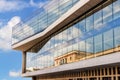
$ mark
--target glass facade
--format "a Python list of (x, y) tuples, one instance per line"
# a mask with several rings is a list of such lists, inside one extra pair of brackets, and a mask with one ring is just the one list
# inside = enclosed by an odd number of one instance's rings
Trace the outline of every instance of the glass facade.
[(109, 53), (113, 53), (119, 49), (116, 48), (120, 47), (120, 0), (118, 0), (105, 7), (101, 6), (103, 5), (99, 6), (102, 8), (100, 10), (87, 17), (87, 16), (82, 20), (78, 22), (77, 23), (56, 35), (53, 36), (42, 48), (39, 52), (35, 53), (27, 53), (27, 70), (31, 68), (38, 69), (40, 69), (52, 67), (55, 65), (55, 61), (54, 60), (55, 58), (68, 53), (75, 50), (80, 52), (84, 52), (85, 56), (80, 59), (81, 60), (99, 56), (104, 55)]
[(43, 31), (54, 22), (66, 12), (74, 5), (79, 1), (81, 0), (48, 0), (48, 3), (38, 10), (32, 17), (27, 20), (23, 22), (21, 22), (14, 27), (12, 32), (13, 32), (12, 40), (12, 44), (14, 44), (31, 36), (41, 32)]

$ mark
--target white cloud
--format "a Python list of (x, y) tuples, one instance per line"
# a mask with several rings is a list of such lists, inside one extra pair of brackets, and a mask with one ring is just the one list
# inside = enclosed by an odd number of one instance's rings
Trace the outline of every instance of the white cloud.
[(34, 0), (30, 0), (29, 4), (34, 7), (38, 7), (39, 8), (44, 6), (42, 5), (45, 5), (48, 1), (47, 0), (44, 2), (35, 3)]
[(48, 2), (52, 0), (50, 0), (43, 1), (37, 2), (35, 4), (34, 0), (30, 0), (28, 4), (27, 2), (20, 0), (10, 0), (12, 1), (6, 0), (0, 0), (0, 12), (4, 12), (13, 11), (19, 10), (29, 7), (34, 7), (39, 8), (44, 6), (42, 5), (44, 5)]
[(11, 41), (12, 31), (12, 27), (21, 21), (20, 18), (21, 17), (15, 16), (9, 21), (8, 21), (7, 25), (6, 25), (0, 29), (0, 49), (5, 50), (11, 49)]
[(20, 77), (21, 76), (21, 72), (19, 71), (9, 71), (9, 76), (12, 77)]
[(4, 12), (11, 11), (19, 10), (24, 8), (29, 7), (29, 4), (24, 2), (25, 1), (15, 0), (11, 1), (7, 0), (0, 0), (0, 12)]
[(38, 5), (36, 3), (35, 4), (33, 0), (30, 0), (30, 5), (33, 6), (37, 7)]

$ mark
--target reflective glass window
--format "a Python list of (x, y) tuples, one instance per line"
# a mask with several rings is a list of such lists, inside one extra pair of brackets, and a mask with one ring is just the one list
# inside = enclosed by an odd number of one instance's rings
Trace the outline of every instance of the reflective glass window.
[(72, 26), (72, 30), (71, 33), (73, 34), (73, 38), (77, 38), (78, 37), (80, 33), (79, 29), (78, 24), (74, 24), (76, 25)]
[(86, 29), (86, 23), (85, 19), (81, 21), (80, 21), (78, 25), (79, 27), (79, 37), (80, 37), (85, 33)]
[(103, 50), (103, 45), (102, 34), (98, 34), (100, 35), (96, 35), (94, 38), (94, 47), (95, 49), (94, 48), (95, 53), (102, 52)]
[(112, 4), (108, 6), (103, 9), (103, 23), (106, 23), (112, 21)]
[(107, 50), (113, 48), (113, 30), (110, 30), (104, 33), (104, 50)]
[(86, 41), (84, 40), (82, 41), (81, 41), (77, 44), (79, 44), (79, 50), (85, 52), (86, 50)]
[(114, 19), (116, 19), (120, 17), (120, 0), (118, 0), (113, 3), (113, 7)]
[(115, 47), (116, 47), (120, 46), (120, 27), (116, 27), (114, 30), (114, 35)]
[(89, 53), (94, 53), (94, 48), (93, 50), (94, 46), (93, 41), (93, 37), (89, 38), (86, 40), (86, 51), (89, 55)]
[(89, 31), (93, 29), (94, 22), (93, 15), (92, 15), (87, 18), (86, 19), (86, 31)]
[(95, 29), (99, 28), (102, 24), (103, 19), (102, 21), (103, 17), (102, 19), (102, 10), (99, 11), (94, 14), (94, 27)]

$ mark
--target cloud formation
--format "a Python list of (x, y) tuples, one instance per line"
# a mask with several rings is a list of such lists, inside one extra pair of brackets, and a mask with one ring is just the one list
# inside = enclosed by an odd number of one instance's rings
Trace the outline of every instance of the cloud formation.
[(0, 12), (4, 12), (13, 11), (21, 10), (25, 8), (32, 7), (40, 8), (41, 7), (46, 3), (50, 0), (42, 1), (41, 1), (37, 3), (34, 2), (34, 0), (30, 0), (28, 3), (23, 0), (0, 0)]
[(42, 1), (41, 1), (37, 3), (34, 2), (34, 0), (30, 0), (29, 5), (30, 3), (30, 7), (31, 6), (39, 8), (44, 6), (42, 5), (45, 5), (49, 0), (44, 1), (46, 2)]
[(11, 49), (11, 41), (12, 31), (12, 27), (21, 21), (20, 17), (16, 16), (12, 17), (14, 18), (11, 18), (10, 22), (9, 20), (8, 22), (5, 26), (0, 29), (0, 49), (4, 50), (8, 50)]
[(0, 0), (0, 12), (14, 11), (23, 9), (24, 8), (29, 7), (29, 4), (23, 1), (19, 0), (11, 0), (13, 1), (5, 0)]
[(19, 71), (9, 71), (9, 76), (12, 77), (20, 77), (21, 72)]

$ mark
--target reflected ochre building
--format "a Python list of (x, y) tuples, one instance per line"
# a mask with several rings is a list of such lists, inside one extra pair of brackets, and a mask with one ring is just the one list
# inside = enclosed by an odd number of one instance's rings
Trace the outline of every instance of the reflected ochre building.
[(12, 47), (14, 50), (18, 50), (22, 51), (22, 76), (25, 77), (32, 77), (32, 80), (120, 80), (120, 0), (49, 0), (47, 3), (25, 21), (19, 23), (14, 27), (13, 28), (12, 43)]

